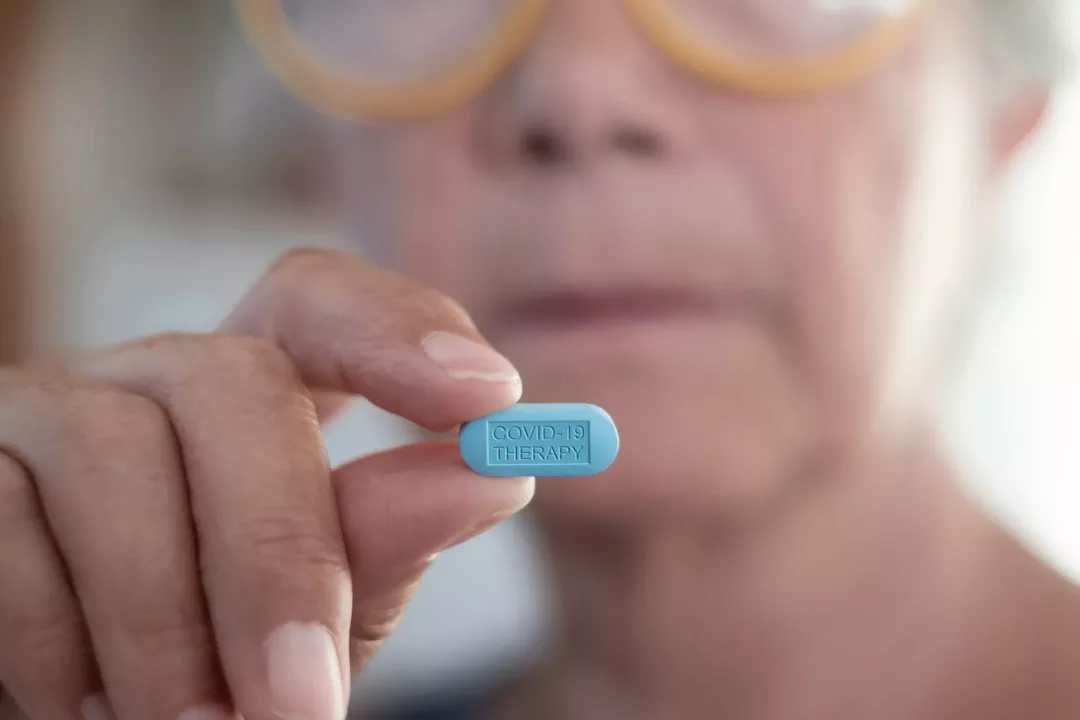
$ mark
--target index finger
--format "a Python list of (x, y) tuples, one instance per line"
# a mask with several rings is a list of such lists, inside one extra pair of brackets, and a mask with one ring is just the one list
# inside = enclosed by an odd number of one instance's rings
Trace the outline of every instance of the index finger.
[(306, 384), (313, 389), (362, 396), (383, 409), (430, 429), (443, 430), (514, 404), (521, 396), (521, 380), (514, 366), (486, 343), (462, 308), (446, 296), (396, 274), (381, 270), (357, 257), (341, 252), (306, 250), (287, 254), (250, 292), (222, 325), (223, 332), (256, 336), (276, 343), (292, 357)]

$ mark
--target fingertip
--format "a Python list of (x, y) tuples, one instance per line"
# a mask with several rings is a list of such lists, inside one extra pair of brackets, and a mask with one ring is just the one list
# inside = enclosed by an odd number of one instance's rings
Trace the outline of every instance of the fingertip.
[(431, 332), (420, 342), (424, 354), (439, 370), (445, 392), (445, 404), (431, 403), (415, 414), (428, 430), (443, 431), (479, 417), (508, 408), (520, 401), (523, 391), (521, 376), (510, 361), (482, 342), (445, 332)]
[(436, 331), (427, 334), (421, 342), (421, 347), (426, 356), (446, 373), (453, 380), (473, 380), (492, 383), (501, 386), (512, 384), (520, 385), (520, 376), (517, 370), (509, 360), (489, 346), (478, 341), (457, 334), (441, 331)]
[(82, 720), (116, 720), (116, 715), (111, 705), (106, 697), (102, 694), (96, 694), (85, 697), (80, 706), (80, 713)]
[(512, 491), (516, 493), (516, 502), (514, 503), (509, 515), (515, 514), (523, 510), (531, 503), (535, 496), (536, 482), (536, 477), (531, 477), (508, 478), (486, 478), (498, 482), (504, 482), (509, 481), (510, 488), (504, 491), (508, 492)]
[(376, 362), (353, 366), (350, 384), (356, 393), (364, 396), (376, 406), (430, 431), (442, 432), (482, 416), (511, 407), (521, 399), (523, 390), (521, 378), (516, 371), (503, 374), (476, 369), (467, 370), (460, 367), (451, 373), (413, 346), (400, 346), (379, 352)]
[(345, 717), (345, 701), (346, 695), (337, 645), (333, 635), (325, 626), (317, 623), (289, 622), (272, 631), (266, 643), (269, 702), (275, 717), (312, 719)]

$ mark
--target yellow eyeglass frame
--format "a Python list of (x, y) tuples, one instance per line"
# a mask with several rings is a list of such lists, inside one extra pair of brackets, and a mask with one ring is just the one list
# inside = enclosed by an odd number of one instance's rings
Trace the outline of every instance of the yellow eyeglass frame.
[[(402, 122), (440, 114), (479, 93), (517, 58), (532, 38), (547, 12), (550, 0), (515, 0), (490, 36), (491, 40), (476, 47), (469, 55), (437, 77), (413, 81), (384, 83), (360, 80), (344, 75), (312, 55), (296, 36), (280, 0), (234, 0), (245, 33), (273, 73), (292, 93), (323, 112), (357, 121), (372, 123)], [(917, 0), (910, 11), (884, 21), (848, 45), (811, 57), (785, 61), (758, 60), (719, 48), (690, 35), (661, 0), (622, 0), (649, 40), (686, 70), (719, 85), (757, 95), (778, 97), (818, 93), (853, 82), (877, 69), (912, 36), (917, 25), (937, 0)]]

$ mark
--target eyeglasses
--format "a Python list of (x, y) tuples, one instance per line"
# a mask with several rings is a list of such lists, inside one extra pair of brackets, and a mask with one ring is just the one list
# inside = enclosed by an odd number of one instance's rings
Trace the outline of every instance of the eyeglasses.
[[(295, 94), (324, 112), (364, 122), (398, 122), (436, 115), (478, 94), (524, 51), (544, 19), (550, 0), (236, 0), (239, 16), (253, 44), (276, 75)], [(760, 96), (785, 96), (821, 92), (850, 83), (873, 72), (909, 40), (918, 21), (937, 0), (621, 0), (647, 38), (683, 68), (720, 85)]]

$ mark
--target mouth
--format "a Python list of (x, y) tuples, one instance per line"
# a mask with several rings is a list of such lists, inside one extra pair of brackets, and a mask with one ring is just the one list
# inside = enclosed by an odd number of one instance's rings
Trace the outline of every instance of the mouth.
[(628, 288), (614, 291), (602, 292), (570, 291), (538, 294), (520, 298), (507, 304), (500, 316), (500, 327), (507, 331), (553, 331), (625, 326), (667, 324), (685, 322), (716, 322), (753, 311), (756, 303), (744, 295), (711, 293), (677, 288)]

